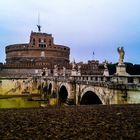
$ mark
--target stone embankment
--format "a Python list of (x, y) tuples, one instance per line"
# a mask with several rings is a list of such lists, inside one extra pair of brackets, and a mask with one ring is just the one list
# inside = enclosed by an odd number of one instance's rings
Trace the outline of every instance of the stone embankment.
[(57, 107), (36, 108), (24, 109), (0, 109), (0, 139), (9, 140), (7, 139), (22, 140), (26, 140), (30, 139), (39, 140), (140, 140), (140, 105), (94, 105), (92, 106), (79, 106)]

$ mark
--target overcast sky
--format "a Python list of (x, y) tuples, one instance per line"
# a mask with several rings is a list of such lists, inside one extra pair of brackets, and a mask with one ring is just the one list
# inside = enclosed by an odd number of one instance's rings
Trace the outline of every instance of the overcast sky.
[(111, 62), (116, 63), (118, 59), (117, 47), (123, 46), (125, 51), (125, 61), (140, 64), (140, 0), (0, 0), (0, 62), (5, 62), (5, 48), (7, 45), (21, 43), (28, 43), (30, 34), (32, 30), (37, 31), (36, 25), (38, 21), (38, 13), (40, 13), (40, 21), (42, 28), (42, 32), (52, 33), (54, 40), (56, 44), (61, 44), (70, 47), (71, 51), (70, 57), (71, 61), (75, 58), (76, 62), (82, 61), (86, 62), (87, 60), (96, 59), (100, 60), (102, 63), (105, 59)]

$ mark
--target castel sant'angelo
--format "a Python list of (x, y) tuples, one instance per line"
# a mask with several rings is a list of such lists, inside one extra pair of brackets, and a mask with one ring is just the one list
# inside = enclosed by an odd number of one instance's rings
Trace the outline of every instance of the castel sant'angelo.
[(29, 43), (15, 44), (10, 45), (6, 46), (5, 50), (6, 54), (6, 63), (1, 66), (1, 69), (3, 69), (3, 72), (0, 73), (10, 74), (15, 73), (22, 73), (20, 74), (27, 73), (34, 73), (35, 71), (36, 70), (46, 68), (46, 67), (50, 69), (54, 67), (54, 65), (56, 65), (68, 67), (69, 62), (70, 48), (65, 46), (56, 44), (54, 43), (54, 39), (52, 36), (52, 34), (49, 34), (41, 32), (41, 26), (39, 25), (37, 25), (38, 29), (38, 32), (31, 32)]
[[(0, 67), (0, 75), (5, 77), (14, 75), (22, 76), (27, 75), (25, 76), (30, 76), (35, 75), (39, 73), (45, 69), (46, 70), (47, 69), (50, 74), (53, 74), (54, 69), (56, 65), (60, 72), (60, 69), (66, 68), (67, 70), (72, 68), (72, 64), (70, 64), (69, 55), (70, 57), (70, 48), (66, 46), (62, 45), (55, 44), (54, 41), (52, 34), (45, 33), (41, 32), (41, 26), (37, 24), (38, 30), (37, 32), (31, 32), (29, 43), (15, 44), (10, 45), (6, 46), (5, 50), (6, 54), (6, 63), (2, 64), (1, 62)], [(77, 69), (79, 64), (80, 65), (81, 71), (81, 73), (86, 74), (98, 74), (102, 72), (102, 70), (99, 70), (99, 61), (92, 60), (85, 64), (82, 62), (75, 64)]]
[(65, 46), (61, 45), (54, 44), (54, 40), (51, 34), (43, 33), (39, 30), (39, 32), (31, 32), (30, 39), (29, 43), (25, 44), (18, 44), (10, 45), (6, 47), (6, 63), (9, 64), (24, 65), (44, 66), (50, 67), (52, 65), (58, 64), (62, 65), (66, 65), (70, 62), (69, 61), (70, 48)]

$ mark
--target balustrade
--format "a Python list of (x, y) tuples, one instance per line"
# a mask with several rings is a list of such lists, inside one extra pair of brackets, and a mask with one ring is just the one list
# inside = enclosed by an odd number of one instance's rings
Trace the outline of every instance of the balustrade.
[[(131, 76), (133, 75), (129, 76), (131, 75), (127, 76), (114, 76), (116, 75), (109, 76), (105, 77), (107, 76), (97, 75), (84, 75), (80, 76), (66, 76), (68, 77), (64, 76), (55, 76), (55, 78), (56, 78), (60, 81), (66, 81), (75, 80), (76, 82), (91, 83), (105, 83), (120, 84), (125, 84), (123, 85), (130, 84), (140, 84), (140, 76)], [(49, 79), (54, 79), (54, 77), (49, 77)], [(48, 80), (48, 77), (47, 78)]]

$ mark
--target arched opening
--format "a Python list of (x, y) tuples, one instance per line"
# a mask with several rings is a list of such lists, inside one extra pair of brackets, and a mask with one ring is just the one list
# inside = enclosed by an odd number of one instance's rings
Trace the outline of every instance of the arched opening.
[(47, 85), (43, 87), (43, 93), (46, 94), (47, 94), (48, 90), (48, 86)]
[(50, 82), (48, 89), (48, 95), (51, 95), (52, 91), (52, 84)]
[(68, 94), (67, 90), (65, 86), (63, 86), (60, 88), (59, 95), (59, 99), (60, 103), (66, 103), (67, 98)]
[(87, 91), (83, 96), (80, 103), (82, 105), (87, 105), (98, 104), (102, 104), (101, 100), (99, 98), (95, 93), (91, 91)]

